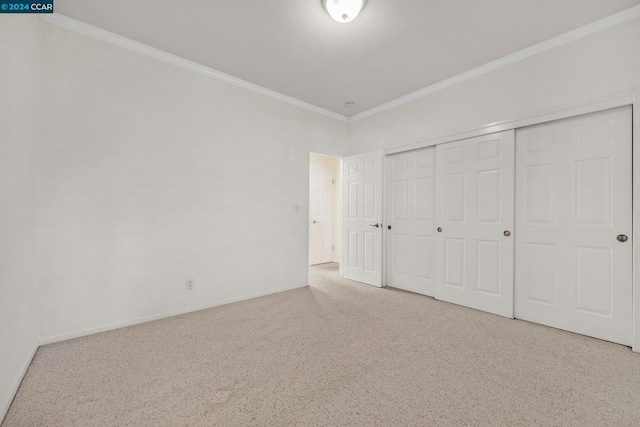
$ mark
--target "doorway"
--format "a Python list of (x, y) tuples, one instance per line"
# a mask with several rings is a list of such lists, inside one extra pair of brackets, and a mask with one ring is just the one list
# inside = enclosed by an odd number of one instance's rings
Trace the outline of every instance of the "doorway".
[(325, 155), (310, 153), (309, 192), (310, 197), (309, 206), (309, 266), (338, 262), (340, 254), (340, 239), (341, 199), (341, 159)]

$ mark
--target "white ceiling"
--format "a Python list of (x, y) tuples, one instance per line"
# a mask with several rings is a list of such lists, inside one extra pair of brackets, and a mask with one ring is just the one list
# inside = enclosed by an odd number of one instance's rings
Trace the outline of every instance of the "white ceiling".
[[(371, 0), (358, 18), (349, 24), (340, 24), (333, 21), (324, 10), (320, 0), (193, 0), (185, 1), (145, 0), (56, 0), (55, 8), (57, 12), (278, 92), (347, 116), (353, 115), (604, 17), (638, 4), (639, 0)], [(348, 108), (342, 104), (351, 100), (356, 104)]]

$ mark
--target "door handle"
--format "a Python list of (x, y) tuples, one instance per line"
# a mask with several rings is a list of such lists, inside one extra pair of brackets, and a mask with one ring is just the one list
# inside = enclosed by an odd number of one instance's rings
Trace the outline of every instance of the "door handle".
[(378, 223), (374, 223), (376, 224), (368, 224), (373, 227), (378, 228), (382, 225)]
[(319, 221), (315, 220), (313, 220), (312, 223), (315, 224), (319, 223)]
[(387, 230), (390, 230), (392, 229), (392, 226), (390, 225), (389, 224), (387, 228), (389, 229)]
[(438, 227), (437, 230), (438, 232), (442, 232), (442, 228), (440, 227)]
[(624, 235), (625, 234), (621, 234), (617, 236), (617, 240), (620, 242), (626, 242), (628, 240), (628, 236)]
[(508, 230), (507, 230), (503, 232), (504, 236), (509, 237), (511, 234), (512, 233)]

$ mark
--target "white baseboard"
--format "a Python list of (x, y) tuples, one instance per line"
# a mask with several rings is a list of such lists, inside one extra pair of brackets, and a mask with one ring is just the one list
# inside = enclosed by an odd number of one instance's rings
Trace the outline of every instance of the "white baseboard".
[(134, 325), (184, 314), (228, 304), (247, 300), (259, 297), (275, 294), (308, 286), (307, 284), (304, 284), (258, 293), (211, 303), (199, 306), (192, 307), (165, 313), (151, 315), (105, 325), (50, 337), (40, 338), (39, 345), (44, 345), (81, 337)]
[(10, 397), (7, 402), (2, 402), (2, 407), (0, 407), (0, 424), (2, 424), (5, 418), (25, 375), (37, 351), (39, 346), (36, 345), (28, 357), (24, 364), (22, 368), (19, 372), (15, 380), (11, 390), (12, 391), (9, 395)]

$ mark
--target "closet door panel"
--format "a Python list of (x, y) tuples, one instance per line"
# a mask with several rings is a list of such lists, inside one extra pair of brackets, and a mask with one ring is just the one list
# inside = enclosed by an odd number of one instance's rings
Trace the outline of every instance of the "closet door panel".
[(436, 146), (436, 186), (435, 289), (435, 298), (508, 317), (513, 317), (513, 243), (514, 203), (514, 131), (508, 131)]
[(430, 147), (392, 155), (387, 158), (387, 212), (385, 228), (387, 235), (387, 285), (417, 293), (433, 296), (433, 243), (435, 207), (435, 147)]
[(632, 344), (632, 248), (631, 241), (632, 219), (632, 127), (630, 106), (520, 129), (517, 133), (516, 166), (516, 257), (515, 315), (519, 318), (627, 345)]

